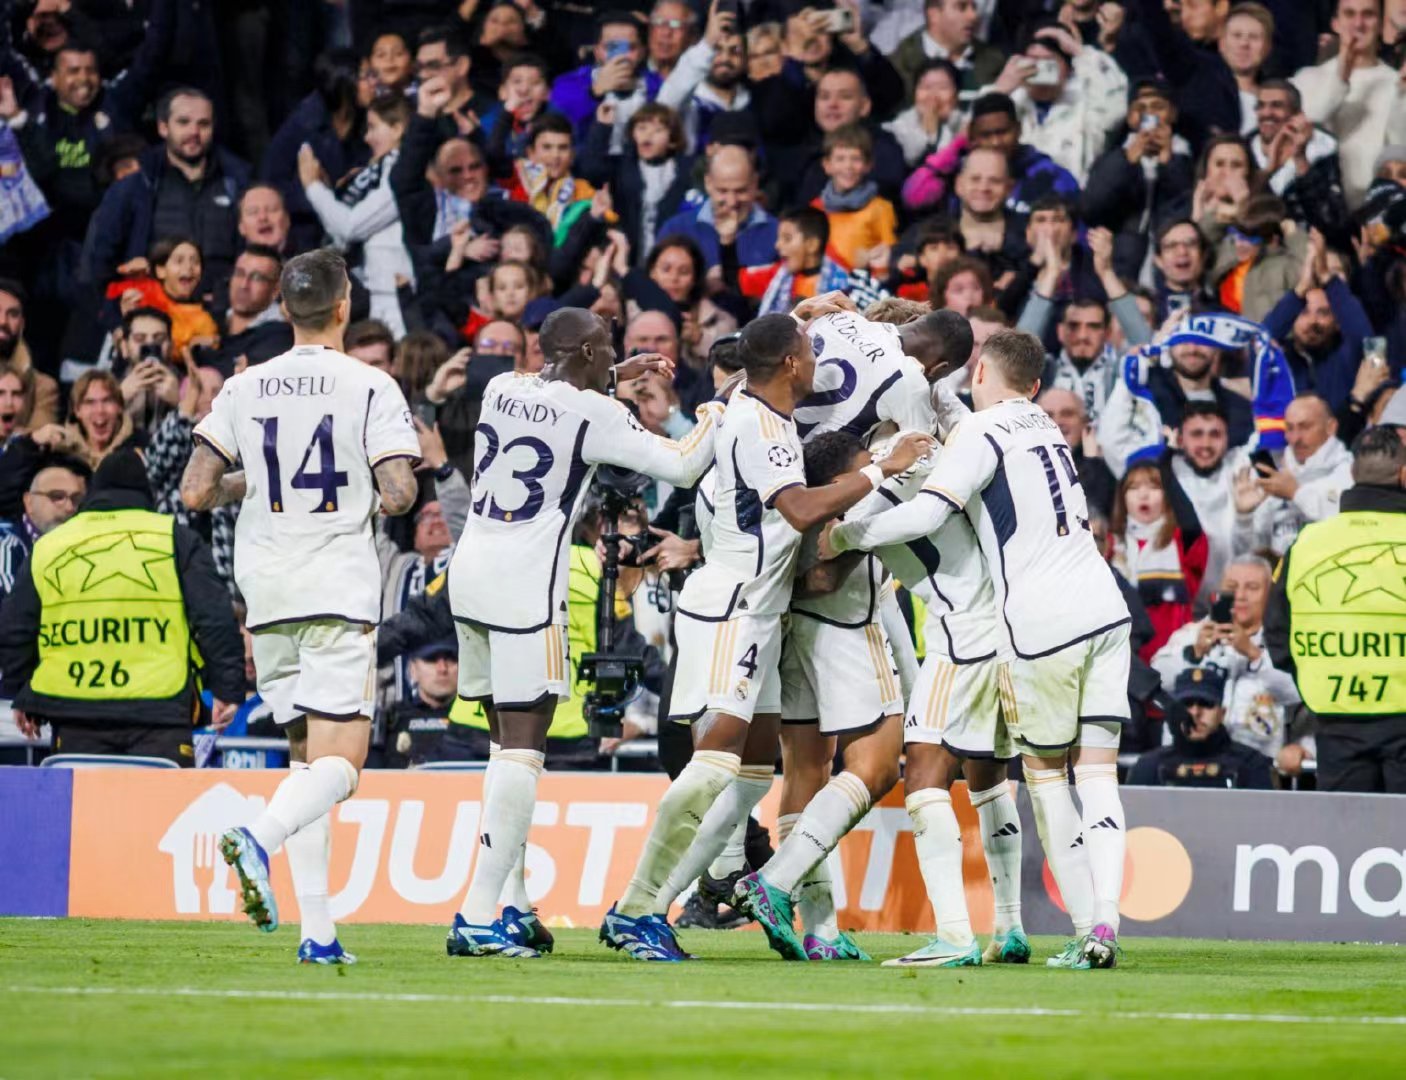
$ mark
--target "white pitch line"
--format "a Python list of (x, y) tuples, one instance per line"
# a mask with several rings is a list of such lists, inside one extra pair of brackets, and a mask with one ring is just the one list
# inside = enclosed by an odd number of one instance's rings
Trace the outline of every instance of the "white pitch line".
[(467, 1005), (523, 1005), (641, 1009), (650, 1007), (695, 1010), (751, 1010), (775, 1012), (826, 1013), (959, 1017), (1082, 1018), (1102, 1020), (1141, 1020), (1250, 1024), (1406, 1026), (1406, 1015), (1360, 1016), (1119, 1010), (1103, 1011), (1033, 1007), (973, 1007), (890, 1003), (836, 1003), (814, 1002), (596, 998), (507, 995), (462, 995), (421, 993), (306, 991), (269, 989), (236, 989), (85, 986), (81, 987), (9, 985), (2, 992), (19, 995), (135, 997), (181, 997), (250, 1000), (392, 1003), (437, 1003)]

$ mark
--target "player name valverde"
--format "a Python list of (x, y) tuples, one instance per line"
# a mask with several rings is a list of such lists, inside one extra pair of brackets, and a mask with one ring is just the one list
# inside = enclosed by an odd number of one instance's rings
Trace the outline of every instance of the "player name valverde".
[(503, 413), (516, 418), (535, 423), (542, 423), (549, 420), (553, 425), (557, 423), (562, 415), (561, 411), (543, 403), (538, 402), (530, 403), (499, 393), (489, 406), (494, 412)]
[(336, 381), (335, 376), (315, 375), (291, 377), (265, 377), (258, 380), (258, 399), (292, 396), (318, 396), (329, 395), (334, 392)]
[(1007, 434), (1017, 430), (1040, 429), (1048, 429), (1057, 430), (1057, 424), (1042, 412), (1018, 416), (1005, 421), (995, 423), (992, 425)]
[(41, 625), (38, 636), (40, 646), (48, 647), (102, 644), (165, 644), (171, 620), (152, 617), (126, 617), (122, 618), (99, 618), (68, 620)]

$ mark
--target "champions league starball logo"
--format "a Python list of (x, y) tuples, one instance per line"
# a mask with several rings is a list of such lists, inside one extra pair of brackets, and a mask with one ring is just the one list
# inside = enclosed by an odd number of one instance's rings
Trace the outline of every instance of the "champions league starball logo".
[(773, 445), (768, 450), (768, 460), (775, 466), (779, 468), (789, 467), (796, 459), (794, 452), (788, 448), (780, 445)]
[(817, 333), (812, 335), (811, 339), (811, 343), (814, 355), (819, 356), (824, 355), (824, 340), (823, 336)]

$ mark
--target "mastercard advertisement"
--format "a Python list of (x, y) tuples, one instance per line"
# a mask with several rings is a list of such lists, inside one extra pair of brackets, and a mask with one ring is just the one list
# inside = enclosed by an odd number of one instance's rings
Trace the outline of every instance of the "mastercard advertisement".
[[(1124, 788), (1128, 846), (1121, 905), (1126, 931), (1190, 936), (1406, 941), (1406, 860), (1398, 840), (1406, 797)], [(237, 881), (218, 855), (217, 838), (224, 829), (254, 820), (284, 775), (281, 771), (0, 769), (0, 914), (155, 919), (239, 919)], [(347, 922), (449, 923), (468, 885), (477, 846), (482, 773), (367, 772), (356, 794), (333, 811), (330, 901), (334, 918)], [(559, 926), (596, 926), (627, 884), (667, 781), (659, 775), (566, 773), (542, 777), (526, 857), (528, 893), (545, 920)], [(935, 923), (915, 856), (911, 823), (898, 790), (873, 808), (830, 857), (842, 927), (861, 930), (929, 932)], [(1039, 843), (1027, 797), (1016, 785), (1023, 837), (1022, 882), (1023, 924), (1031, 933), (1067, 933), (1071, 927)], [(952, 792), (964, 844), (964, 880), (973, 929), (989, 933), (995, 906), (976, 817), (960, 784)], [(270, 868), (280, 904), (290, 914), (297, 911), (286, 858), (277, 853)], [(763, 825), (774, 825), (780, 780), (757, 812)]]

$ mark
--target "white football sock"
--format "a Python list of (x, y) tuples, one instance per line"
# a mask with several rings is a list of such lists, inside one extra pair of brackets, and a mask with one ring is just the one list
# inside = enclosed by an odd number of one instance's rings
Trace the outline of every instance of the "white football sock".
[(740, 766), (738, 775), (716, 800), (705, 815), (688, 850), (671, 872), (656, 896), (653, 908), (654, 913), (666, 916), (676, 897), (693, 882), (723, 850), (740, 827), (745, 838), (746, 821), (752, 810), (770, 790), (774, 772), (773, 765), (757, 766)]
[[(501, 906), (511, 906), (524, 913), (532, 910), (525, 883), (525, 841), (505, 882), (499, 901)], [(490, 753), (489, 757), (490, 765), (503, 749), (499, 743), (490, 740), (489, 747)], [(489, 797), (489, 785), (487, 772), (485, 772), (481, 805), (486, 808)]]
[(328, 755), (310, 763), (307, 768), (292, 771), (279, 785), (263, 814), (248, 828), (254, 838), (269, 856), (273, 855), (290, 835), (328, 813), (336, 804), (349, 797), (357, 788), (358, 772), (348, 759)]
[[(833, 885), (827, 857), (819, 861), (801, 880), (796, 890), (797, 906), (806, 933), (832, 941), (839, 937), (838, 918), (833, 899)], [(777, 823), (778, 845), (782, 844), (791, 833), (795, 824), (801, 818), (800, 814), (780, 815)]]
[(1038, 832), (1066, 910), (1073, 922), (1075, 937), (1083, 937), (1092, 927), (1094, 902), (1092, 876), (1084, 839), (1080, 831), (1080, 819), (1068, 787), (1067, 775), (1065, 769), (1039, 770), (1026, 766), (1024, 770)]
[(746, 867), (746, 842), (750, 815), (742, 820), (737, 825), (722, 851), (709, 866), (707, 872), (710, 877), (720, 880)]
[(1119, 907), (1125, 866), (1126, 832), (1124, 812), (1118, 788), (1116, 763), (1080, 765), (1075, 766), (1075, 780), (1082, 807), (1083, 834), (1091, 873), (1094, 900), (1092, 924), (1106, 924), (1117, 934), (1119, 926)]
[(701, 823), (716, 800), (738, 775), (741, 765), (740, 756), (729, 752), (698, 750), (664, 794), (638, 864), (623, 896), (616, 906), (617, 913), (631, 917), (652, 914), (656, 897), (671, 871), (686, 854)]
[(869, 810), (870, 798), (866, 785), (853, 773), (846, 771), (834, 776), (806, 807), (790, 833), (761, 872), (769, 885), (791, 894), (810, 870), (827, 857), (840, 840)]
[[(336, 937), (336, 927), (330, 915), (328, 877), (330, 857), (330, 812), (288, 837), (284, 844), (299, 908), (302, 940), (310, 939), (321, 945), (329, 945)], [(308, 764), (294, 761), (290, 766), (294, 772), (308, 769)]]
[(491, 795), (484, 803), (480, 821), (479, 846), (471, 881), (459, 911), (467, 922), (478, 926), (489, 925), (496, 919), (499, 898), (516, 861), (521, 857), (535, 809), (537, 787), (544, 763), (544, 753), (525, 749), (502, 750), (490, 763), (485, 780)]
[(1021, 863), (1022, 841), (1016, 804), (1007, 783), (1003, 781), (984, 791), (969, 791), (970, 804), (977, 810), (986, 860), (993, 888), (995, 904), (994, 933), (1001, 934), (1021, 925)]
[(921, 872), (934, 913), (937, 938), (959, 947), (972, 945), (973, 939), (966, 901), (962, 869), (962, 847), (960, 830), (948, 790), (928, 788), (908, 794), (905, 805), (913, 823), (915, 846)]

